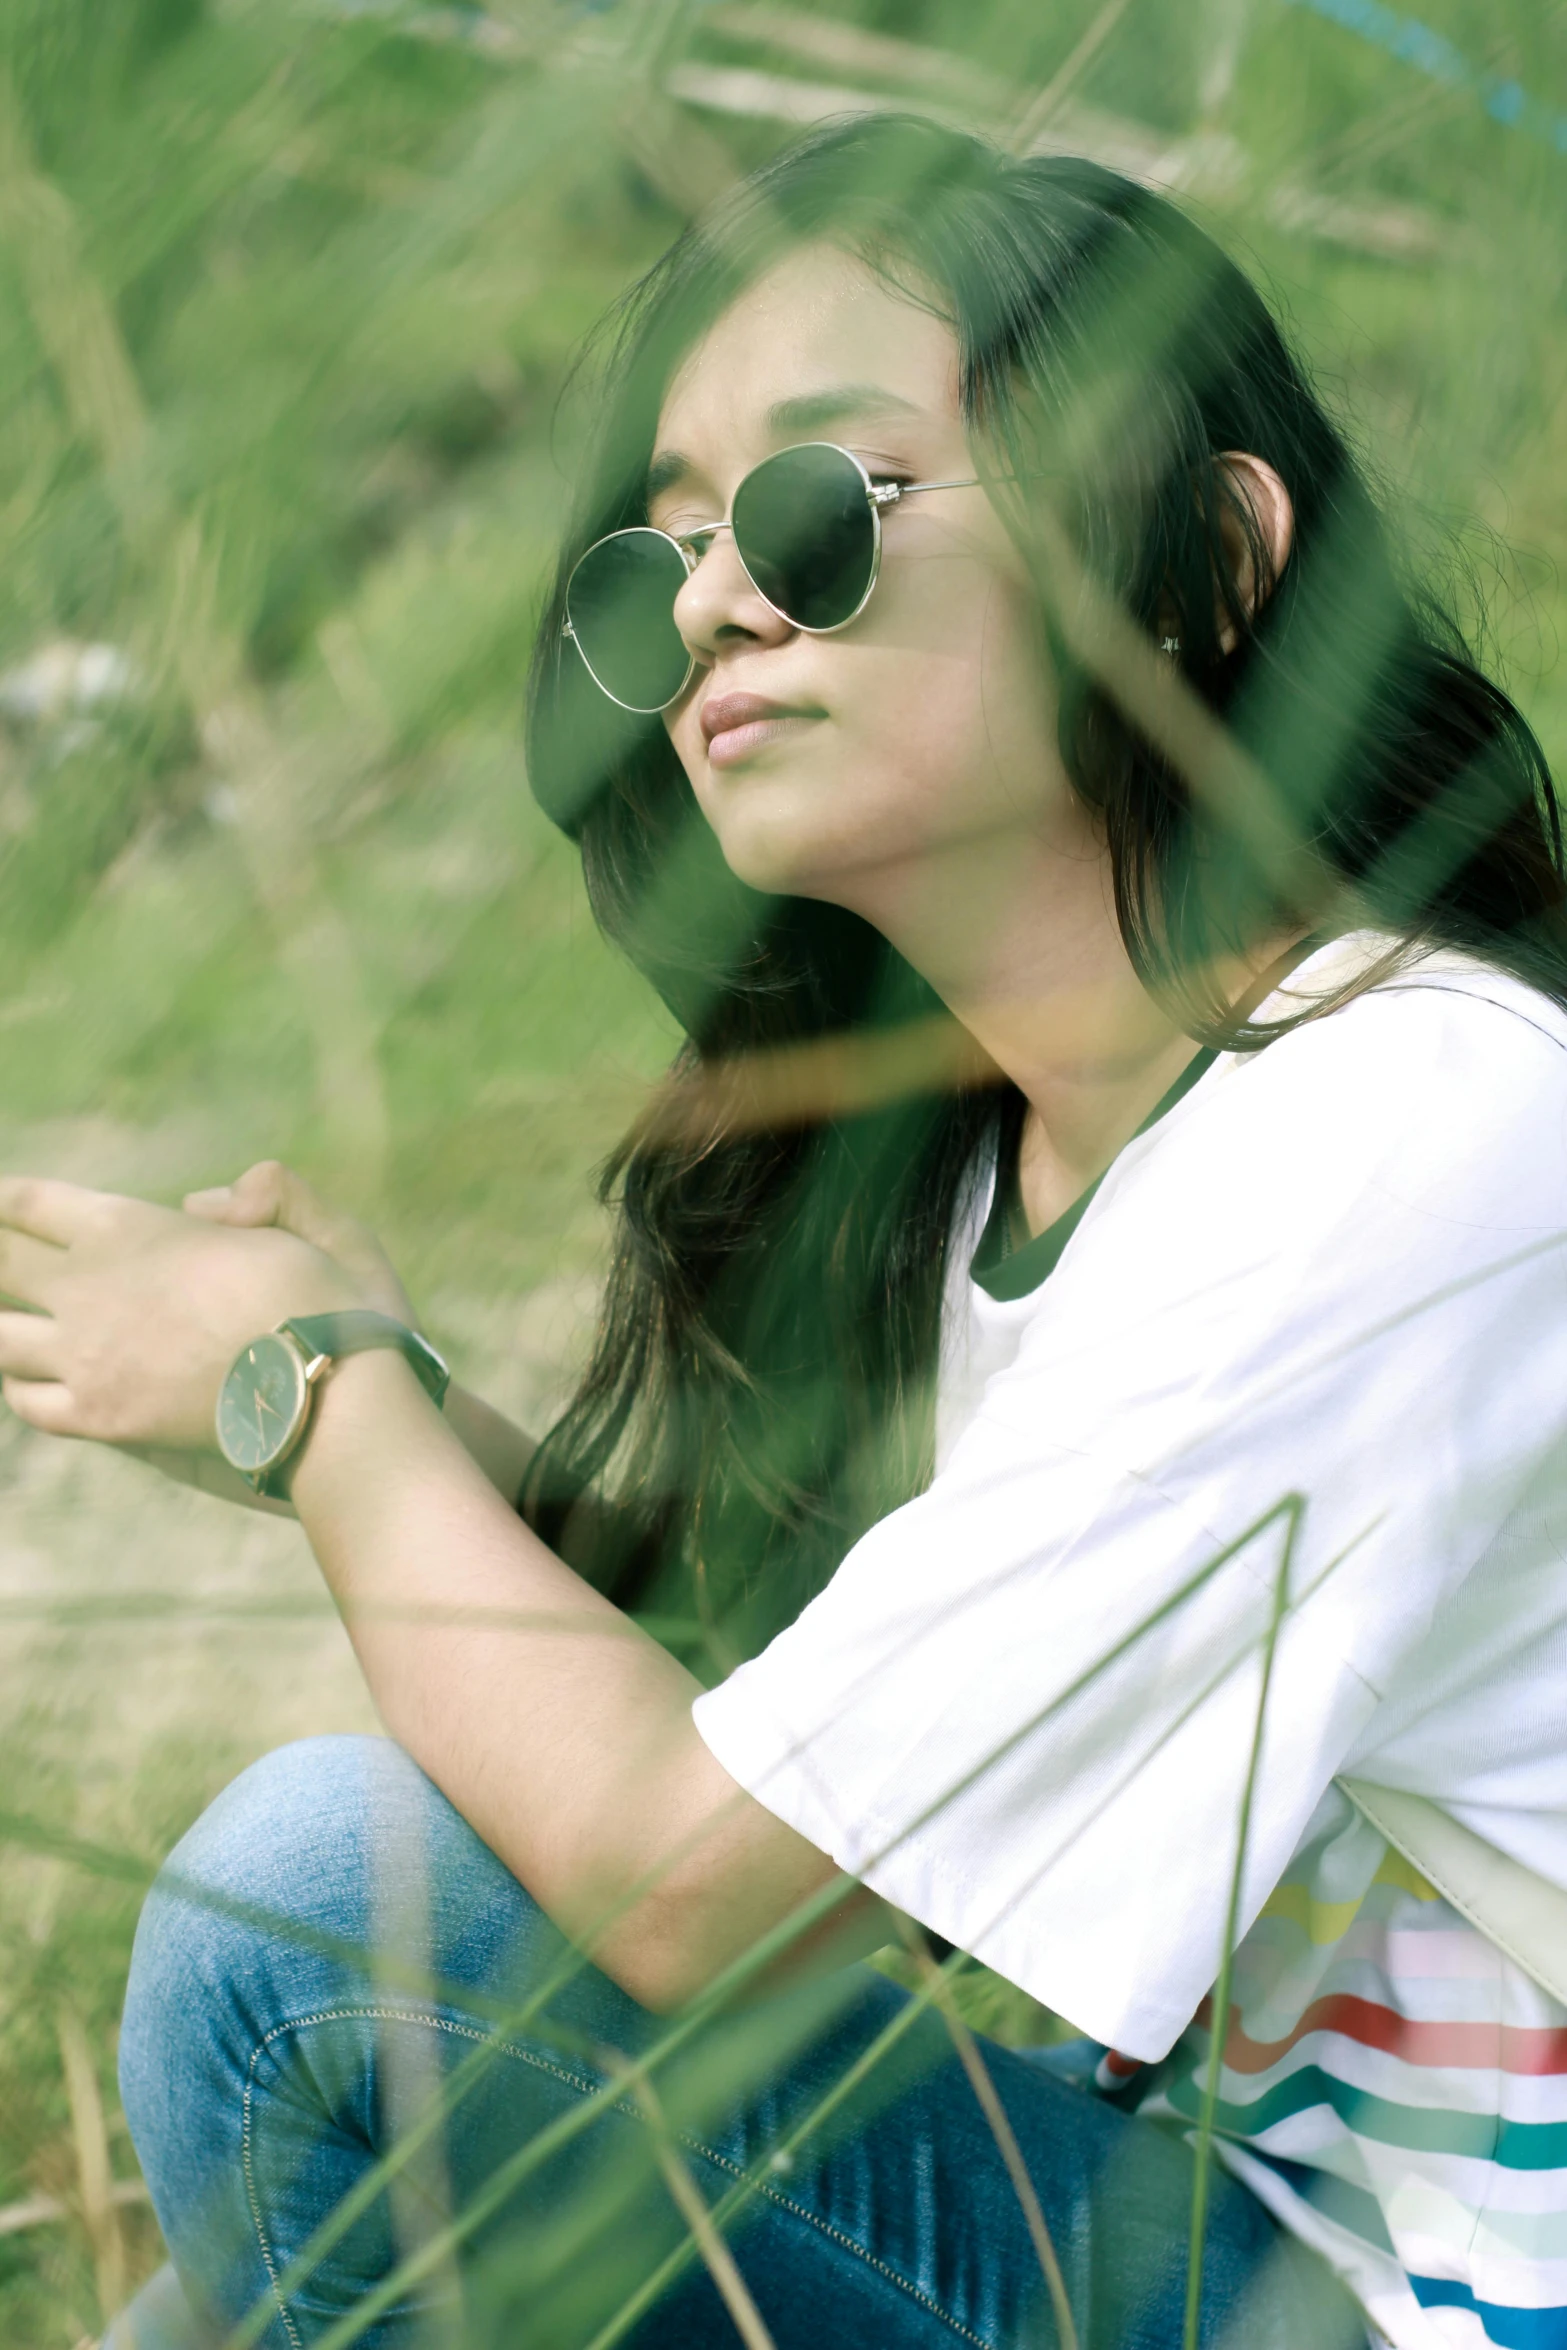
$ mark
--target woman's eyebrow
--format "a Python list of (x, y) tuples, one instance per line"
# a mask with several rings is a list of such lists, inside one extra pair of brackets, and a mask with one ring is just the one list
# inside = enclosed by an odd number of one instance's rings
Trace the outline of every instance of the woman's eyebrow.
[(918, 416), (924, 412), (914, 403), (882, 387), (871, 384), (849, 384), (781, 401), (768, 409), (767, 422), (772, 433), (811, 432), (848, 418), (876, 414)]
[(663, 492), (676, 486), (695, 470), (691, 460), (678, 450), (668, 450), (657, 455), (650, 464), (644, 486), (644, 500), (648, 505)]
[[(860, 418), (870, 415), (918, 416), (924, 413), (917, 404), (883, 387), (870, 384), (849, 384), (783, 400), (769, 407), (765, 422), (771, 435), (811, 434), (851, 417)], [(643, 493), (648, 505), (661, 494), (679, 485), (698, 470), (693, 461), (678, 449), (660, 452), (650, 464)]]

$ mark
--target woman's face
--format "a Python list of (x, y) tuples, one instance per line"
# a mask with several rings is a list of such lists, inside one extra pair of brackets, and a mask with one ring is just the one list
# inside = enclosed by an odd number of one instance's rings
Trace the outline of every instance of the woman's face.
[[(938, 490), (884, 512), (882, 573), (865, 612), (838, 635), (809, 636), (775, 614), (750, 584), (727, 532), (714, 537), (676, 601), (676, 620), (699, 665), (690, 687), (664, 721), (699, 803), (733, 871), (756, 888), (831, 899), (879, 920), (962, 853), (1027, 833), (1035, 852), (1052, 841), (1095, 860), (1088, 820), (1068, 788), (1056, 748), (1053, 694), (1021, 561), (984, 491), (976, 487)], [(976, 469), (958, 410), (958, 351), (950, 328), (833, 247), (810, 247), (788, 258), (743, 294), (691, 354), (671, 386), (660, 417), (649, 520), (676, 535), (726, 516), (738, 481), (768, 454), (805, 440), (831, 439), (853, 451), (873, 478), (911, 483), (972, 477)]]

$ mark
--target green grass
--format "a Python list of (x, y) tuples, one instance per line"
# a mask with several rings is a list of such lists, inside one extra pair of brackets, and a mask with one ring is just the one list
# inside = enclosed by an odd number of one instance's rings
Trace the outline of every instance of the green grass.
[[(589, 1177), (671, 1044), (668, 1021), (591, 931), (571, 853), (532, 808), (518, 750), (519, 681), (575, 428), (554, 411), (568, 353), (608, 298), (666, 242), (697, 195), (782, 134), (656, 98), (670, 65), (708, 58), (842, 83), (776, 27), (759, 41), (732, 8), (505, 6), (515, 55), (403, 36), (387, 15), (216, 0), (12, 0), (0, 40), (0, 670), (63, 638), (124, 647), (140, 683), (119, 711), (0, 727), (0, 1154), (177, 1192), (278, 1153), (380, 1222), (417, 1295), (505, 1315), (547, 1283), (590, 1280), (603, 1239)], [(1171, 139), (1202, 127), (1232, 145), (1190, 200), (1268, 282), (1415, 531), (1441, 554), (1453, 528), (1494, 597), (1494, 641), (1560, 769), (1567, 770), (1567, 670), (1557, 657), (1567, 543), (1567, 337), (1561, 303), (1567, 162), (1300, 6), (1236, 3), (1233, 72), (1215, 97), (1223, 15), (1131, 0), (1075, 95)], [(96, 2056), (117, 2173), (133, 2174), (112, 2096), (112, 2041), (137, 1899), (126, 1883), (0, 1846), (0, 2203), (78, 2190), (59, 2016), (76, 2015)], [(110, 1770), (89, 1735), (103, 1657), (86, 1629), (21, 1655), (0, 1773), (6, 1808), (154, 1860), (257, 1740), (122, 1722)], [(1024, 96), (1058, 70), (1097, 9), (891, 0), (817, 16), (955, 50)], [(17, 2350), (67, 2350), (100, 2322), (89, 2237), (75, 2208), (63, 2222), (0, 2238), (0, 2340)], [(1567, 109), (1567, 19), (1543, 6), (1445, 0), (1423, 12), (1468, 53)], [(1404, 263), (1283, 226), (1280, 185), (1305, 185), (1370, 219), (1415, 209), (1429, 247)], [(36, 1451), (11, 1436), (3, 1546), (37, 1556), (97, 1487), (61, 1482), (52, 1520), (21, 1499)], [(976, 1988), (975, 2020), (1006, 2032), (1039, 2023), (994, 1985)], [(156, 2255), (148, 2219), (125, 2218), (133, 2271)]]

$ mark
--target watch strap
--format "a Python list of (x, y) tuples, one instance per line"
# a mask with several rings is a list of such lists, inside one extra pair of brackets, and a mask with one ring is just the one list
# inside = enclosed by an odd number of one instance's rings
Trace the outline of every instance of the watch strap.
[(434, 1347), (420, 1335), (392, 1317), (370, 1310), (345, 1311), (291, 1318), (279, 1326), (303, 1348), (309, 1361), (324, 1357), (331, 1361), (360, 1352), (386, 1348), (402, 1355), (438, 1409), (443, 1403), (450, 1380), (449, 1368)]

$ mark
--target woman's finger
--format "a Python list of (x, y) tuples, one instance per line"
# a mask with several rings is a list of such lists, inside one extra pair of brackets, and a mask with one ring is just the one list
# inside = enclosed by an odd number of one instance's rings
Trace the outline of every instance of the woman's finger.
[(53, 1286), (66, 1262), (63, 1248), (31, 1237), (23, 1232), (0, 1225), (0, 1295), (33, 1306), (47, 1306)]
[(112, 1195), (54, 1179), (0, 1175), (0, 1225), (58, 1247), (67, 1247), (97, 1226)]
[(252, 1166), (230, 1186), (189, 1194), (183, 1203), (186, 1212), (205, 1220), (249, 1227), (273, 1226), (290, 1232), (331, 1254), (342, 1222), (307, 1184), (279, 1161), (265, 1161)]
[(183, 1211), (201, 1220), (248, 1228), (275, 1226), (280, 1222), (282, 1168), (278, 1162), (263, 1162), (250, 1168), (230, 1185), (216, 1186), (188, 1193), (181, 1202)]
[(291, 1169), (273, 1160), (254, 1165), (232, 1185), (188, 1194), (182, 1204), (186, 1213), (200, 1220), (245, 1228), (272, 1227), (289, 1233), (332, 1258), (363, 1286), (368, 1302), (397, 1319), (412, 1324), (416, 1313), (391, 1263), (372, 1232), (353, 1217), (331, 1206)]
[(0, 1374), (28, 1380), (56, 1381), (62, 1372), (59, 1325), (50, 1316), (0, 1310)]
[(0, 1397), (17, 1418), (40, 1431), (61, 1436), (75, 1436), (80, 1434), (75, 1403), (70, 1391), (63, 1383), (16, 1378), (6, 1375), (0, 1382)]

